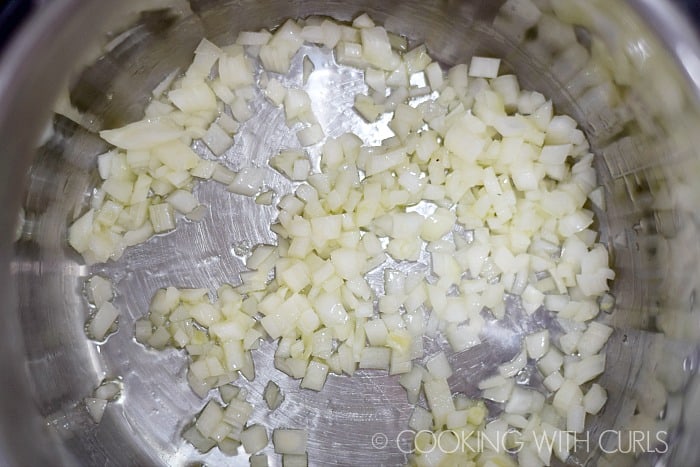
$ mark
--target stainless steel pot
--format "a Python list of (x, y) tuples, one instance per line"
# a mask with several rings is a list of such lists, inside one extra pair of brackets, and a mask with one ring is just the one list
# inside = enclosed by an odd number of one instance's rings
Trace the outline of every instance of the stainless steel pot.
[[(151, 293), (165, 285), (212, 287), (235, 280), (242, 267), (233, 243), (270, 241), (267, 227), (274, 211), (259, 212), (218, 189), (201, 187), (198, 194), (212, 207), (210, 218), (199, 224), (184, 224), (174, 233), (132, 250), (120, 262), (88, 268), (66, 244), (67, 226), (75, 211), (82, 208), (96, 183), (94, 156), (106, 148), (95, 132), (139, 118), (152, 88), (173, 69), (186, 66), (201, 36), (221, 44), (231, 43), (239, 30), (277, 26), (284, 18), (323, 14), (347, 21), (363, 11), (413, 41), (426, 43), (431, 53), (445, 64), (461, 63), (474, 53), (500, 55), (526, 86), (552, 97), (559, 111), (576, 117), (597, 154), (596, 166), (607, 196), (607, 209), (599, 214), (599, 226), (614, 258), (616, 307), (602, 318), (617, 329), (607, 347), (609, 367), (601, 379), (611, 395), (603, 413), (591, 421), (591, 448), (575, 452), (569, 462), (596, 465), (695, 465), (700, 457), (700, 379), (697, 374), (700, 315), (695, 293), (700, 281), (700, 45), (696, 31), (667, 1), (537, 0), (528, 3), (545, 13), (546, 19), (522, 28), (512, 1), (286, 1), (92, 2), (57, 0), (43, 5), (21, 28), (0, 59), (0, 222), (0, 295), (3, 305), (0, 347), (5, 355), (0, 361), (0, 463), (8, 465), (191, 465), (195, 463), (248, 465), (245, 456), (229, 460), (218, 454), (199, 455), (179, 438), (182, 430), (202, 403), (184, 383), (185, 358), (175, 352), (156, 354), (133, 343), (132, 321), (145, 313)], [(309, 454), (311, 465), (398, 465), (406, 460), (398, 445), (377, 449), (370, 438), (377, 432), (396, 440), (411, 411), (394, 378), (370, 372), (351, 378), (330, 378), (323, 392), (310, 394), (280, 376), (264, 358), (274, 347), (266, 343), (256, 357), (259, 378), (247, 385), (258, 398), (267, 379), (276, 379), (288, 396), (285, 408), (272, 414), (257, 411), (253, 418), (263, 424), (311, 429)], [(118, 333), (100, 346), (86, 339), (83, 327), (88, 312), (82, 282), (95, 271), (111, 276), (118, 283), (117, 303), (124, 312)], [(597, 441), (604, 430), (630, 429), (630, 420), (652, 431), (668, 433), (669, 449), (634, 457), (611, 452)], [(456, 355), (455, 390), (474, 394), (474, 381), (512, 350), (514, 339), (488, 342), (467, 355)], [(228, 159), (235, 168), (247, 157), (261, 161), (286, 141), (277, 135), (273, 114), (262, 114)], [(122, 399), (112, 404), (99, 426), (91, 422), (81, 401), (105, 378), (120, 378), (124, 387)], [(576, 45), (560, 50), (554, 38), (574, 32)], [(71, 88), (51, 120), (50, 131), (44, 130), (62, 88)], [(336, 76), (352, 90), (353, 76)], [(597, 69), (588, 60), (591, 54), (601, 57)], [(15, 228), (20, 207), (23, 213), (16, 240)], [(566, 53), (576, 48), (582, 61)], [(564, 6), (579, 6), (576, 14)]]

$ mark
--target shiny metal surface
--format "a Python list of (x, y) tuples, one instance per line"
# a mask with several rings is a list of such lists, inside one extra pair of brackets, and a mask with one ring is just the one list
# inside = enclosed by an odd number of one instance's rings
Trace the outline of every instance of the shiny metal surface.
[[(591, 45), (591, 38), (610, 55), (609, 94), (592, 93), (582, 70), (560, 66), (560, 52), (548, 47), (546, 31), (520, 31), (509, 26), (502, 2), (478, 1), (411, 2), (234, 1), (193, 0), (140, 15), (129, 14), (125, 6), (57, 0), (29, 23), (0, 65), (0, 197), (8, 208), (0, 212), (0, 283), (3, 301), (1, 370), (7, 382), (1, 390), (0, 459), (14, 465), (66, 464), (103, 465), (249, 465), (245, 455), (230, 460), (216, 451), (202, 456), (180, 439), (180, 433), (204, 404), (185, 383), (185, 354), (147, 350), (133, 341), (133, 321), (144, 315), (154, 290), (169, 285), (212, 288), (237, 280), (243, 264), (239, 248), (273, 240), (268, 227), (276, 212), (212, 183), (199, 185), (196, 193), (209, 210), (202, 222), (179, 221), (177, 230), (131, 249), (117, 262), (87, 268), (66, 243), (66, 228), (75, 211), (83, 208), (97, 180), (94, 157), (106, 148), (95, 132), (139, 118), (152, 88), (173, 69), (186, 67), (201, 36), (221, 45), (231, 43), (239, 30), (277, 26), (284, 18), (323, 14), (347, 21), (365, 10), (390, 30), (426, 44), (435, 57), (447, 65), (462, 62), (475, 53), (499, 55), (520, 78), (522, 86), (551, 95), (559, 111), (576, 117), (597, 153), (597, 169), (608, 198), (607, 209), (599, 214), (600, 228), (614, 255), (616, 310), (602, 318), (617, 328), (607, 348), (609, 369), (601, 380), (611, 396), (603, 413), (592, 420), (593, 435), (624, 426), (635, 411), (635, 401), (649, 397), (645, 389), (659, 381), (662, 388), (659, 426), (673, 433), (673, 450), (662, 457), (642, 456), (641, 464), (687, 465), (700, 457), (700, 385), (697, 369), (700, 317), (695, 293), (699, 282), (700, 112), (700, 45), (691, 28), (664, 1), (586, 2), (577, 31), (581, 43)], [(269, 427), (306, 428), (310, 434), (309, 458), (312, 465), (400, 465), (406, 458), (394, 441), (407, 424), (411, 409), (396, 378), (368, 370), (352, 378), (331, 376), (321, 393), (298, 390), (298, 384), (271, 366), (272, 342), (255, 352), (256, 380), (239, 383), (251, 391), (249, 398), (257, 407), (252, 419)], [(335, 66), (329, 54), (312, 52), (316, 70), (306, 87), (314, 102), (329, 103), (315, 109), (326, 133), (333, 136), (351, 129), (378, 140), (382, 130), (364, 124), (350, 108), (335, 104), (364, 88), (359, 72)], [(456, 371), (451, 381), (454, 390), (476, 395), (476, 382), (517, 352), (519, 336), (545, 318), (542, 314), (527, 323), (514, 311), (505, 324), (488, 325), (483, 344), (451, 358)], [(246, 124), (225, 158), (232, 169), (265, 163), (278, 149), (298, 144), (279, 110), (257, 98), (254, 118)], [(83, 292), (84, 280), (95, 272), (111, 278), (118, 288), (115, 303), (122, 311), (118, 332), (99, 345), (86, 339), (83, 326), (90, 311)], [(82, 63), (91, 63), (82, 73), (71, 75), (70, 104), (52, 119), (53, 131), (28, 163), (53, 99), (78, 50), (86, 51)], [(82, 402), (104, 378), (120, 378), (125, 389), (98, 426), (91, 421)], [(265, 409), (260, 395), (268, 379), (278, 382), (287, 398), (272, 414)], [(20, 204), (26, 212), (20, 239), (12, 244), (13, 224)], [(572, 462), (596, 464), (600, 450), (576, 453)], [(281, 194), (291, 185), (270, 169), (271, 185)], [(372, 444), (373, 433), (385, 433), (390, 445), (377, 450)], [(547, 0), (533, 2), (554, 18)], [(630, 460), (611, 458), (613, 466)], [(279, 465), (279, 458), (271, 454), (271, 465)], [(443, 343), (431, 340), (426, 343), (434, 348)], [(301, 84), (299, 73), (290, 78)], [(104, 30), (112, 32), (100, 42)]]

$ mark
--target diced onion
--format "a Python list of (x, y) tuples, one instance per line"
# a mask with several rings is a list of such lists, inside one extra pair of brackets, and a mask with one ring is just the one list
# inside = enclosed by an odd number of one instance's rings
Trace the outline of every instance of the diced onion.
[(276, 453), (281, 454), (295, 454), (302, 455), (306, 452), (308, 436), (307, 432), (303, 430), (293, 429), (274, 429), (272, 439), (274, 447)]
[[(597, 241), (593, 212), (583, 208), (588, 198), (597, 209), (604, 209), (604, 191), (597, 187), (589, 146), (573, 118), (554, 114), (553, 104), (541, 94), (521, 89), (515, 75), (499, 75), (500, 59), (478, 56), (445, 72), (421, 44), (409, 51), (406, 39), (389, 33), (364, 13), (347, 26), (326, 19), (288, 20), (275, 31), (240, 32), (235, 44), (220, 48), (204, 39), (197, 48), (193, 62), (181, 79), (173, 75), (159, 86), (143, 120), (100, 133), (115, 148), (95, 158), (102, 183), (86, 212), (69, 227), (68, 243), (90, 263), (119, 258), (125, 249), (176, 227), (176, 212), (198, 220), (207, 213), (192, 191), (195, 179), (212, 179), (264, 206), (275, 199), (265, 168), (245, 167), (238, 172), (196, 154), (207, 147), (217, 158), (234, 146), (234, 137), (258, 109), (252, 103), (258, 84), (271, 104), (281, 106), (302, 147), (318, 145), (319, 165), (302, 150), (284, 150), (270, 158), (269, 164), (293, 182), (296, 191), (279, 197), (277, 222), (270, 229), (278, 237), (276, 246), (257, 246), (248, 258), (238, 286), (222, 286), (213, 302), (205, 290), (162, 289), (154, 295), (147, 317), (136, 321), (135, 340), (153, 348), (182, 347), (191, 357), (186, 379), (201, 398), (217, 387), (225, 406), (212, 399), (182, 436), (204, 453), (215, 446), (233, 456), (241, 446), (251, 454), (264, 448), (268, 441), (265, 427), (247, 424), (253, 410), (243, 391), (229, 384), (240, 376), (255, 377), (251, 353), (263, 338), (279, 339), (274, 366), (300, 381), (300, 387), (321, 392), (329, 373), (352, 375), (358, 367), (395, 373), (413, 405), (423, 391), (430, 411), (416, 406), (409, 424), (414, 430), (482, 430), (488, 436), (515, 426), (527, 442), (517, 457), (523, 465), (549, 464), (552, 452), (563, 461), (571, 450), (569, 439), (537, 448), (529, 437), (538, 432), (550, 437), (585, 429), (585, 415), (600, 412), (607, 393), (594, 382), (584, 397), (581, 387), (605, 371), (604, 347), (613, 328), (590, 320), (612, 308), (608, 282), (614, 278), (607, 249)], [(424, 358), (423, 335), (442, 335), (457, 353), (480, 344), (487, 316), (505, 318), (507, 293), (517, 295), (526, 314), (551, 313), (564, 332), (537, 331), (526, 336), (520, 353), (498, 367), (498, 374), (478, 383), (484, 399), (504, 404), (505, 414), (484, 425), (486, 405), (453, 394), (447, 380), (453, 375), (446, 353), (437, 352), (425, 360), (425, 369), (413, 361)], [(352, 97), (355, 111), (368, 122), (385, 121), (392, 136), (374, 146), (351, 134), (327, 139), (307, 91), (282, 85), (293, 63), (301, 62), (303, 86), (314, 69), (306, 50), (297, 54), (305, 41), (334, 48), (336, 63), (363, 68), (368, 93)], [(558, 30), (565, 41), (557, 45), (553, 72), (559, 77), (581, 67), (589, 53), (582, 47), (559, 48), (576, 40), (572, 27), (557, 28), (530, 0), (508, 0), (494, 26), (521, 42), (527, 29), (537, 24), (544, 42)], [(85, 326), (89, 336), (101, 341), (113, 328), (119, 313), (110, 302), (114, 292), (96, 275), (86, 286), (88, 297), (98, 309)], [(271, 437), (284, 465), (307, 465), (307, 433), (301, 430), (276, 429)], [(426, 275), (385, 268), (384, 293), (379, 295), (366, 274), (394, 262), (427, 260)], [(528, 367), (528, 357), (534, 360), (552, 397), (516, 382), (516, 376)], [(606, 103), (614, 96), (598, 82), (581, 99)], [(422, 466), (450, 463), (446, 454), (436, 450), (416, 456)], [(279, 387), (270, 381), (263, 396), (272, 411), (283, 401)], [(510, 462), (503, 452), (481, 452), (477, 463), (500, 465)], [(88, 404), (101, 416), (103, 392)], [(268, 463), (265, 456), (251, 456), (251, 464)], [(414, 441), (427, 447), (425, 435)], [(447, 444), (457, 442), (443, 431)]]
[(473, 57), (469, 67), (469, 76), (473, 77), (490, 78), (496, 78), (498, 75), (498, 71), (500, 64), (500, 59), (483, 57)]
[(229, 190), (235, 193), (247, 196), (253, 196), (257, 194), (263, 186), (265, 179), (265, 174), (264, 169), (252, 167), (247, 167), (237, 174), (232, 182), (228, 187)]
[(527, 355), (524, 349), (516, 355), (511, 361), (506, 363), (499, 366), (499, 372), (503, 377), (508, 378), (514, 376), (524, 368), (527, 363)]
[(202, 139), (217, 157), (221, 155), (233, 145), (233, 139), (216, 123), (212, 123)]
[(154, 120), (152, 121), (142, 121), (129, 124), (122, 128), (111, 130), (105, 130), (100, 132), (100, 137), (113, 145), (127, 150), (134, 149), (148, 149), (167, 142), (175, 140), (181, 136), (182, 130), (166, 120)]
[(320, 391), (324, 386), (329, 369), (328, 365), (315, 361), (311, 361), (308, 366), (304, 377), (302, 380), (300, 387), (317, 391)]
[(100, 423), (107, 405), (107, 401), (103, 399), (87, 397), (84, 401), (87, 408), (88, 413), (95, 423)]
[(436, 378), (443, 378), (448, 379), (452, 374), (452, 369), (448, 360), (444, 352), (439, 352), (433, 356), (426, 362), (426, 367), (432, 376)]
[(279, 407), (284, 400), (284, 396), (283, 396), (279, 387), (275, 382), (269, 381), (265, 388), (263, 396), (269, 409), (274, 410)]
[(308, 456), (305, 452), (304, 454), (282, 454), (282, 465), (286, 467), (304, 467), (308, 466)]
[(250, 458), (250, 467), (268, 467), (268, 460), (267, 455), (263, 454), (255, 454), (257, 455), (252, 455)]
[(104, 339), (116, 321), (120, 314), (119, 310), (109, 302), (104, 302), (87, 324), (87, 332), (90, 337), (95, 340), (100, 341)]
[(99, 308), (106, 302), (111, 301), (114, 295), (113, 286), (110, 280), (98, 275), (95, 275), (88, 280), (87, 285), (87, 289), (88, 298), (95, 306)]
[(607, 400), (607, 394), (605, 390), (598, 384), (594, 383), (583, 398), (583, 405), (587, 413), (595, 415), (601, 410)]
[(253, 454), (263, 449), (268, 444), (268, 437), (267, 432), (263, 426), (258, 424), (254, 424), (241, 432), (240, 440), (246, 452)]
[(105, 381), (99, 386), (95, 389), (93, 394), (95, 398), (102, 399), (108, 401), (114, 400), (119, 396), (121, 392), (121, 388), (120, 384), (116, 381)]
[(176, 190), (168, 196), (167, 201), (176, 210), (184, 214), (188, 214), (192, 212), (199, 204), (196, 198), (190, 192), (183, 190)]

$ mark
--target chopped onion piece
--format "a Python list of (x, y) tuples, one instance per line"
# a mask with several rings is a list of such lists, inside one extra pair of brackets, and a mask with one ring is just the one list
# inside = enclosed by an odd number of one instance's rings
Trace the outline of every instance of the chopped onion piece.
[(272, 381), (268, 381), (264, 391), (263, 396), (269, 409), (274, 410), (279, 407), (284, 400), (284, 398), (278, 385)]
[(192, 113), (200, 111), (212, 110), (216, 110), (216, 97), (210, 87), (205, 82), (196, 82), (182, 88), (173, 90), (168, 93), (168, 98), (182, 111), (188, 113)]
[(538, 360), (544, 356), (549, 349), (549, 334), (548, 330), (544, 330), (529, 335), (525, 337), (525, 342), (527, 350), (528, 356), (533, 359)]
[(263, 205), (272, 205), (275, 196), (275, 192), (273, 190), (270, 190), (263, 192), (256, 196), (255, 200), (256, 204)]
[(112, 159), (116, 151), (111, 151), (97, 156), (98, 172), (101, 178), (104, 180), (108, 179), (110, 175), (112, 166)]
[(219, 390), (222, 400), (225, 404), (229, 404), (232, 400), (238, 396), (240, 392), (240, 388), (229, 384), (219, 386)]
[(156, 204), (149, 207), (149, 218), (154, 231), (159, 233), (171, 230), (175, 228), (175, 219), (172, 205), (167, 203)]
[(585, 332), (581, 336), (577, 344), (578, 349), (581, 356), (590, 356), (599, 352), (603, 347), (612, 333), (613, 329), (603, 324), (596, 322), (591, 322)]
[(319, 362), (314, 360), (310, 362), (306, 370), (306, 374), (302, 380), (300, 387), (307, 389), (311, 389), (319, 392), (324, 386), (328, 373), (329, 369), (328, 365)]
[(282, 465), (285, 467), (308, 467), (308, 455), (305, 453), (301, 454), (282, 454)]
[(190, 192), (183, 190), (176, 190), (168, 196), (167, 201), (175, 210), (184, 214), (188, 214), (192, 212), (199, 204), (196, 198)]
[(438, 352), (429, 359), (426, 363), (426, 367), (429, 372), (433, 377), (437, 378), (441, 378), (448, 379), (452, 374), (452, 369), (448, 360), (444, 352)]
[(286, 98), (287, 94), (287, 90), (277, 79), (273, 78), (274, 79), (270, 79), (264, 91), (265, 96), (274, 104), (278, 106), (282, 105)]
[(361, 29), (360, 34), (362, 42), (362, 50), (363, 58), (369, 63), (375, 67), (389, 71), (395, 70), (399, 63), (399, 58), (392, 50), (386, 30), (382, 27), (366, 27)]
[(236, 39), (236, 43), (242, 45), (251, 45), (258, 46), (267, 44), (272, 36), (269, 31), (263, 29), (257, 32), (251, 31), (241, 31)]
[(479, 57), (474, 56), (471, 60), (469, 68), (469, 76), (473, 77), (490, 78), (496, 78), (498, 75), (498, 70), (500, 66), (500, 59), (495, 58)]
[(274, 429), (272, 438), (275, 452), (279, 454), (293, 454), (302, 455), (306, 453), (308, 435), (305, 430), (295, 429)]
[(104, 381), (101, 385), (96, 388), (94, 392), (94, 397), (100, 399), (111, 401), (117, 398), (121, 393), (121, 388), (120, 384), (116, 381)]
[(551, 347), (545, 354), (538, 362), (538, 367), (543, 375), (547, 376), (554, 372), (559, 370), (563, 363), (563, 356), (555, 347)]
[[(222, 53), (223, 53), (221, 49), (206, 39), (202, 39), (195, 50), (195, 58), (185, 74), (189, 77), (196, 78), (203, 78), (208, 77), (214, 64)], [(162, 89), (161, 94), (170, 85), (168, 84)]]
[(494, 402), (501, 403), (505, 402), (509, 399), (512, 392), (514, 388), (514, 384), (513, 380), (509, 378), (505, 380), (502, 384), (493, 387), (489, 387), (483, 390), (482, 395), (483, 398)]
[(253, 410), (253, 406), (244, 400), (241, 400), (239, 394), (239, 398), (232, 399), (231, 401), (225, 409), (223, 413), (223, 419), (222, 421), (230, 425), (234, 431), (240, 433), (247, 422)]
[(220, 57), (218, 71), (222, 83), (232, 89), (238, 89), (254, 83), (254, 78), (252, 69), (246, 56), (242, 53), (234, 55), (230, 55), (226, 54)]
[(309, 96), (304, 90), (291, 88), (287, 90), (284, 100), (285, 115), (288, 123), (292, 123), (297, 120), (304, 120), (306, 115), (311, 112), (311, 102)]
[(562, 414), (566, 414), (569, 407), (582, 404), (583, 395), (578, 384), (570, 380), (566, 379), (562, 384), (555, 394), (551, 404)]
[(427, 410), (419, 406), (415, 406), (412, 414), (409, 420), (408, 426), (415, 431), (428, 430), (433, 426), (433, 418), (431, 413)]
[(103, 417), (104, 412), (107, 405), (107, 401), (103, 399), (95, 398), (85, 398), (84, 400), (88, 413), (95, 423), (99, 423)]
[(109, 302), (104, 302), (87, 324), (87, 332), (89, 337), (95, 340), (100, 341), (104, 339), (116, 322), (120, 314), (119, 310)]
[(584, 431), (585, 423), (585, 415), (586, 413), (582, 405), (573, 405), (568, 408), (567, 415), (567, 420), (566, 424), (567, 428), (567, 431), (573, 432), (580, 433)]
[(359, 68), (364, 68), (367, 64), (363, 56), (363, 49), (361, 44), (357, 43), (343, 41), (338, 44), (335, 49), (336, 53), (336, 59), (338, 63), (349, 66), (353, 66)]
[(257, 455), (252, 455), (250, 458), (250, 467), (268, 467), (268, 460), (267, 455), (263, 454), (255, 454)]
[(403, 386), (407, 393), (409, 401), (414, 404), (417, 402), (420, 391), (422, 385), (423, 371), (419, 366), (415, 365), (406, 373), (402, 374), (398, 382)]
[(140, 319), (135, 322), (135, 337), (136, 341), (143, 344), (147, 343), (153, 332), (153, 327), (151, 322), (147, 319)]
[(246, 452), (253, 454), (263, 449), (268, 444), (268, 437), (267, 432), (263, 426), (258, 424), (255, 424), (243, 430), (240, 436), (240, 440)]
[(388, 370), (390, 366), (391, 350), (383, 347), (367, 347), (362, 349), (359, 364), (359, 368)]
[(525, 349), (522, 349), (511, 361), (500, 365), (499, 368), (499, 372), (504, 378), (508, 378), (514, 376), (522, 370), (526, 366), (527, 362), (527, 355)]
[(542, 410), (545, 399), (543, 395), (538, 392), (531, 389), (525, 389), (515, 386), (508, 400), (504, 409), (506, 413), (524, 415), (530, 413), (536, 413)]
[(602, 374), (605, 368), (605, 354), (597, 354), (584, 357), (581, 361), (575, 362), (570, 365), (570, 373), (565, 371), (565, 377), (570, 378), (579, 385), (587, 382)]
[(598, 383), (594, 383), (583, 398), (583, 405), (587, 413), (595, 415), (600, 411), (605, 404), (607, 400), (607, 394), (605, 390)]
[(216, 123), (212, 123), (202, 139), (217, 157), (221, 155), (233, 145), (233, 139)]
[(555, 391), (559, 389), (564, 381), (563, 377), (559, 371), (554, 371), (547, 376), (543, 381), (543, 385), (550, 391)]
[(320, 142), (324, 139), (325, 135), (320, 125), (316, 123), (314, 123), (308, 127), (298, 131), (297, 135), (302, 146), (311, 146)]
[(88, 298), (95, 306), (99, 308), (106, 302), (111, 301), (114, 296), (113, 286), (110, 280), (98, 275), (94, 275), (88, 280), (86, 289)]
[(104, 130), (100, 132), (100, 137), (113, 145), (127, 150), (142, 149), (148, 149), (170, 141), (177, 140), (182, 134), (182, 130), (167, 119), (154, 119), (152, 120), (144, 120), (129, 124), (121, 128), (110, 130)]
[(207, 438), (200, 433), (196, 426), (192, 426), (184, 431), (182, 437), (187, 441), (195, 447), (199, 452), (205, 453), (212, 449), (217, 444), (214, 440)]
[(374, 22), (365, 12), (353, 20), (352, 26), (359, 29), (366, 28), (372, 28), (376, 26)]
[(223, 421), (224, 415), (224, 411), (219, 404), (212, 400), (210, 400), (197, 418), (195, 425), (198, 430), (204, 437), (211, 438), (218, 425)]
[(253, 167), (248, 167), (241, 170), (235, 177), (232, 183), (228, 186), (228, 190), (241, 195), (249, 196), (253, 196), (257, 194), (263, 186), (265, 179), (265, 173), (264, 169)]

